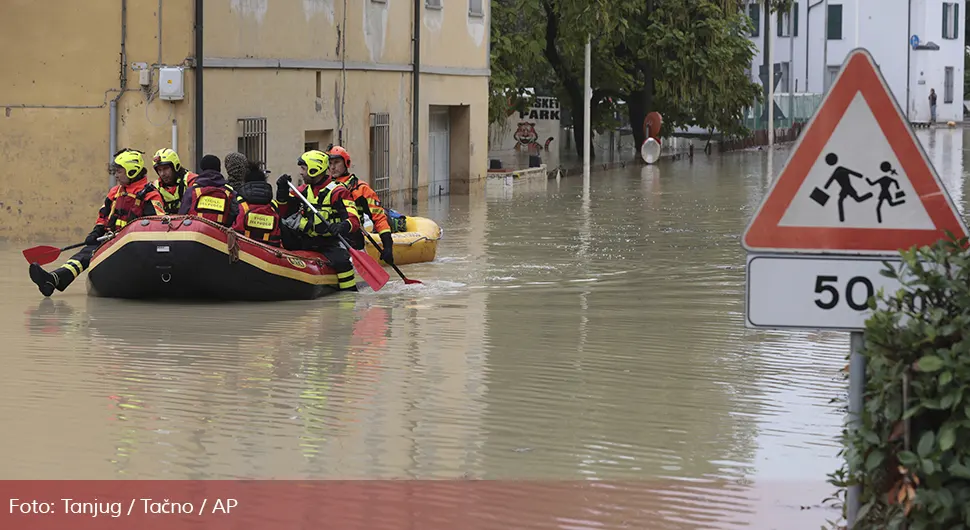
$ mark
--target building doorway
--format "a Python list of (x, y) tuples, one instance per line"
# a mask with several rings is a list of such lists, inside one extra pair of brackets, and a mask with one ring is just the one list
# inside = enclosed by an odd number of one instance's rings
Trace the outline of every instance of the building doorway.
[(448, 107), (430, 106), (429, 129), (428, 166), (429, 197), (448, 195), (450, 191), (450, 115)]

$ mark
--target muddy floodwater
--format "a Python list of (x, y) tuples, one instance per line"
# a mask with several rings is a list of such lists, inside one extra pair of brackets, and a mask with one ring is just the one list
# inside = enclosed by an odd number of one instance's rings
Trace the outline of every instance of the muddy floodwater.
[[(622, 517), (592, 505), (563, 528), (662, 528), (816, 528), (839, 513), (821, 502), (832, 493), (825, 475), (839, 467), (837, 437), (843, 418), (830, 401), (846, 392), (839, 376), (849, 344), (847, 333), (752, 331), (744, 328), (744, 254), (739, 238), (772, 176), (780, 170), (791, 150), (787, 146), (771, 153), (752, 151), (706, 157), (700, 149), (693, 159), (593, 174), (586, 194), (582, 175), (541, 181), (490, 182), (485, 193), (432, 200), (425, 212), (445, 230), (436, 262), (403, 268), (426, 285), (405, 287), (395, 276), (383, 291), (336, 295), (316, 301), (261, 304), (163, 304), (87, 298), (83, 278), (66, 291), (44, 300), (28, 277), (22, 247), (73, 241), (0, 242), (0, 337), (4, 341), (0, 374), (1, 479), (229, 479), (233, 478), (380, 479), (501, 479), (511, 489), (574, 480), (617, 481), (641, 489), (637, 494), (602, 495), (599, 501), (624, 506)], [(961, 211), (966, 203), (963, 129), (921, 131), (918, 135)], [(509, 528), (528, 527), (509, 510)]]

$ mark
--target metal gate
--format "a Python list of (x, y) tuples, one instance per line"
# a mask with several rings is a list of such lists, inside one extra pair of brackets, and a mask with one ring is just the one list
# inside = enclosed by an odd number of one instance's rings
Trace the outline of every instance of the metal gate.
[(384, 205), (389, 206), (390, 193), (389, 148), (390, 143), (389, 132), (389, 113), (370, 113), (370, 184)]

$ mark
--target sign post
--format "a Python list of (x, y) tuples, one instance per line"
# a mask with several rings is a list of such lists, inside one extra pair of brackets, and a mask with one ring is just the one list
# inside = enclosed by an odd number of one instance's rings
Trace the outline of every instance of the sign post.
[[(850, 332), (849, 429), (856, 429), (862, 409), (865, 385), (864, 326), (871, 313), (866, 304), (882, 288), (893, 293), (902, 287), (899, 281), (881, 276), (884, 262), (900, 263), (899, 251), (916, 246), (931, 245), (945, 237), (946, 229), (959, 236), (968, 234), (965, 224), (867, 49), (857, 48), (850, 52), (778, 178), (774, 179), (743, 235), (742, 244), (748, 253), (746, 272), (745, 324), (747, 328), (836, 330)], [(860, 505), (860, 490), (850, 486), (847, 501), (847, 523), (852, 528)]]

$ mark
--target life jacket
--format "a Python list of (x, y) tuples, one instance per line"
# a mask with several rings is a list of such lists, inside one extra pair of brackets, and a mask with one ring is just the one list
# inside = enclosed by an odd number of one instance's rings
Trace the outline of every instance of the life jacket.
[(153, 183), (163, 200), (165, 211), (169, 214), (177, 214), (180, 208), (182, 196), (187, 186), (190, 186), (194, 180), (198, 175), (188, 171), (184, 176), (178, 179), (175, 185), (166, 188), (159, 178)]
[[(330, 225), (337, 224), (343, 220), (337, 210), (331, 206), (331, 201), (332, 193), (337, 187), (343, 185), (333, 180), (322, 189), (325, 193), (318, 197), (315, 193), (312, 186), (307, 185), (304, 191), (304, 195), (310, 203)], [(307, 208), (304, 207), (299, 223), (299, 230), (307, 235), (311, 237), (334, 237), (331, 233), (323, 227), (316, 215)], [(319, 225), (320, 231), (315, 230)]]
[(141, 217), (144, 209), (145, 198), (148, 193), (156, 189), (150, 183), (143, 186), (140, 190), (133, 192), (123, 188), (120, 185), (113, 188), (109, 196), (112, 203), (111, 209), (108, 214), (108, 219), (107, 228), (115, 232), (119, 231), (131, 222)]
[(279, 247), (281, 243), (280, 219), (275, 203), (251, 205), (243, 200), (240, 204), (240, 212), (231, 228), (249, 238)]
[(219, 224), (224, 224), (231, 214), (230, 206), (231, 204), (231, 190), (222, 186), (205, 186), (207, 187), (194, 188), (192, 203), (188, 210), (187, 215), (192, 215), (200, 217)]

